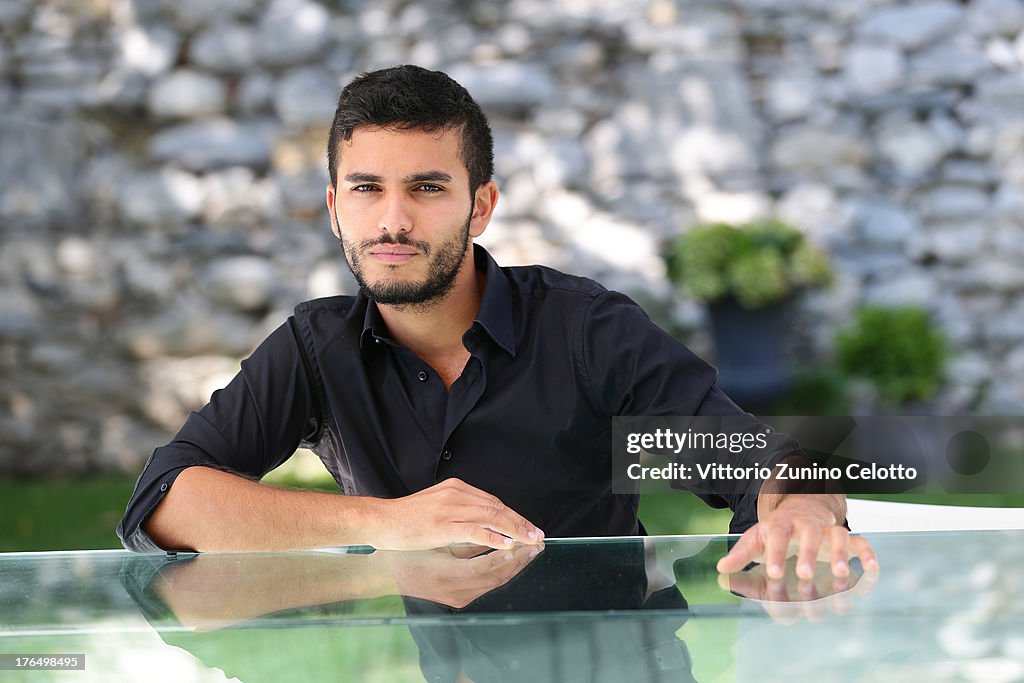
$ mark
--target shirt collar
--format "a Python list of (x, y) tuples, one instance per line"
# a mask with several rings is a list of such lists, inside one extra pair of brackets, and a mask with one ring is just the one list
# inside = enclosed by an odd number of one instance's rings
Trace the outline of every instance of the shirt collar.
[[(513, 320), (512, 291), (507, 277), (487, 251), (478, 244), (473, 244), (476, 269), (485, 274), (486, 282), (479, 310), (474, 322), (484, 329), (494, 342), (512, 356), (516, 356), (515, 332)], [(395, 344), (389, 334), (375, 302), (361, 291), (357, 296), (367, 301), (359, 347), (364, 348), (370, 336), (378, 343)]]

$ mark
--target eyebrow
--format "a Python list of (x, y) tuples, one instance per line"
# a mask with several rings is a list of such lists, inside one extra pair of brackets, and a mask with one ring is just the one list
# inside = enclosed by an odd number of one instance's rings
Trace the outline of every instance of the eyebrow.
[[(432, 170), (410, 174), (401, 180), (405, 184), (420, 182), (450, 182), (454, 179), (449, 174), (438, 170)], [(352, 183), (382, 183), (385, 179), (381, 176), (374, 174), (359, 172), (355, 172), (345, 176), (345, 181)]]

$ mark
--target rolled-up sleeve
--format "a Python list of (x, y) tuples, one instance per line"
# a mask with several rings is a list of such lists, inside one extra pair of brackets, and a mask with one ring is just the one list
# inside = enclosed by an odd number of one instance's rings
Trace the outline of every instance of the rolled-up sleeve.
[(309, 366), (308, 355), (301, 345), (294, 318), (290, 319), (272, 333), (241, 365), (241, 369), (226, 387), (218, 390), (201, 410), (190, 413), (184, 425), (171, 442), (154, 450), (146, 463), (116, 531), (125, 548), (137, 552), (154, 552), (171, 549), (160, 548), (142, 528), (182, 471), (191, 466), (206, 466), (254, 478), (262, 477), (289, 457), (301, 443), (314, 441), (322, 426), (320, 394)]
[[(597, 408), (609, 416), (697, 416), (746, 417), (754, 425), (765, 427), (756, 418), (740, 408), (716, 386), (717, 371), (676, 339), (653, 323), (639, 306), (623, 294), (609, 290), (596, 296), (583, 319), (581, 343), (590, 394)], [(699, 490), (693, 492), (714, 508), (728, 507), (734, 512), (729, 532), (738, 534), (757, 522), (757, 492), (761, 482), (755, 480), (747, 490), (740, 492), (731, 487), (720, 491)], [(788, 434), (770, 432), (768, 449), (771, 455), (759, 463), (770, 467), (800, 448), (798, 441)], [(752, 465), (746, 453), (736, 454), (736, 465)]]

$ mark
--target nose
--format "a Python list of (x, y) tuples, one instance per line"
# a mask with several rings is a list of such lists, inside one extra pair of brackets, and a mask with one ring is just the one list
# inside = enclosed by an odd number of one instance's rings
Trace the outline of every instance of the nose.
[(405, 199), (400, 192), (392, 192), (385, 196), (383, 210), (378, 221), (378, 227), (381, 231), (389, 233), (393, 237), (400, 233), (408, 233), (412, 228), (412, 218), (407, 208)]

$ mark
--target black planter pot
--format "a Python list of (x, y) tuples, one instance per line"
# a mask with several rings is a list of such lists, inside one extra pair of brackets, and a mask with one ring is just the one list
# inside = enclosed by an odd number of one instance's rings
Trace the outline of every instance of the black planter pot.
[(791, 376), (785, 360), (785, 354), (790, 338), (790, 320), (793, 307), (791, 298), (762, 308), (752, 310), (741, 307), (735, 299), (727, 298), (709, 305), (709, 313), (716, 352), (716, 364), (719, 371), (718, 386), (742, 407), (761, 406), (781, 397), (789, 387)]

